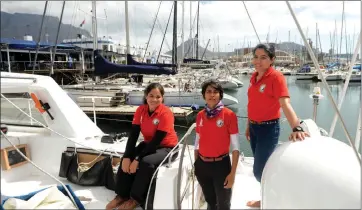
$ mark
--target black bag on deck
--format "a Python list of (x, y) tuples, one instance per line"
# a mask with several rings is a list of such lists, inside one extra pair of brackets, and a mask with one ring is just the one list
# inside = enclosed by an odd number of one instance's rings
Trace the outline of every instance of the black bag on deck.
[(65, 178), (67, 177), (67, 173), (68, 173), (69, 166), (74, 155), (75, 155), (74, 152), (68, 152), (66, 151), (62, 153), (61, 162), (59, 172), (59, 176)]
[[(62, 177), (67, 178), (70, 182), (84, 186), (105, 186), (109, 189), (113, 190), (115, 183), (114, 175), (112, 167), (112, 157), (108, 155), (102, 155), (97, 158), (98, 154), (84, 153), (82, 152), (66, 151), (62, 153), (61, 163), (60, 165), (59, 176)], [(92, 164), (88, 165), (84, 172), (78, 171), (78, 166), (80, 161), (78, 161), (79, 155), (90, 155), (95, 157), (91, 157), (91, 161), (85, 161), (88, 162), (93, 162)]]

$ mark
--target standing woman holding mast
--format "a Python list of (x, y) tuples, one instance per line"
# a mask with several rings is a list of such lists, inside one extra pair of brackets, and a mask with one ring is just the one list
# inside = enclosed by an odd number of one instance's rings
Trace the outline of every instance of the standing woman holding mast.
[[(248, 91), (248, 120), (245, 133), (247, 139), (250, 143), (254, 158), (253, 170), (254, 175), (258, 182), (261, 182), (262, 173), (266, 163), (278, 143), (280, 128), (279, 119), (281, 114), (279, 109), (282, 109), (292, 129), (292, 132), (288, 139), (294, 141), (299, 139), (303, 140), (308, 134), (304, 132), (303, 128), (300, 126), (300, 122), (290, 103), (290, 98), (285, 78), (284, 78), (283, 74), (275, 70), (272, 66), (275, 59), (275, 49), (273, 45), (265, 44), (258, 44), (253, 50), (253, 64), (255, 67), (255, 71), (250, 80), (250, 85)], [(249, 201), (246, 206), (253, 207), (260, 207), (260, 200), (258, 201)]]

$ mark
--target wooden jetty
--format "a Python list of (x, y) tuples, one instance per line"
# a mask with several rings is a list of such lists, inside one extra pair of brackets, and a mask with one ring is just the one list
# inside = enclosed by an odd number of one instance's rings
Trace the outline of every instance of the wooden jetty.
[[(79, 107), (87, 114), (95, 114), (120, 115), (134, 115), (138, 106), (132, 105), (118, 105), (120, 106), (112, 107)], [(189, 107), (170, 107), (170, 108), (173, 113), (175, 117), (187, 117), (194, 112), (193, 111), (190, 107)]]

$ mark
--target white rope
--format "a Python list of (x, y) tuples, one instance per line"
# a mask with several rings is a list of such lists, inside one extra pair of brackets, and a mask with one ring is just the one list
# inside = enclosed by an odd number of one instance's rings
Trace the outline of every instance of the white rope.
[[(78, 161), (78, 156), (77, 159), (78, 166), (77, 171), (80, 172), (85, 172), (89, 170), (91, 167), (92, 169), (93, 163), (94, 163), (98, 160), (99, 156), (100, 158), (104, 152), (109, 149), (113, 148), (113, 145), (109, 147), (105, 150), (99, 153), (99, 154), (96, 158), (91, 161), (87, 163), (81, 162), (80, 164)], [(112, 154), (111, 156), (110, 154), (111, 159), (113, 158)], [(115, 154), (118, 154), (115, 151), (114, 149)], [(90, 165), (92, 166), (89, 166)]]
[[(80, 164), (78, 161), (78, 157), (77, 160), (78, 168), (78, 172), (84, 172), (90, 169), (91, 167), (88, 166), (88, 165), (93, 163), (104, 153), (108, 150), (113, 147), (113, 145), (108, 148), (107, 148), (104, 150), (98, 150), (89, 146), (82, 144), (71, 139), (61, 134), (46, 126), (40, 122), (36, 119), (29, 115), (19, 107), (12, 102), (1, 93), (1, 97), (8, 101), (11, 104), (21, 112), (33, 120), (37, 123), (38, 123), (43, 127), (60, 136), (67, 140), (68, 140), (74, 143), (75, 153), (77, 153), (77, 149), (76, 144), (78, 144), (86, 148), (88, 148), (96, 151), (100, 153), (99, 154), (95, 159), (88, 163), (81, 162)], [(118, 155), (120, 154), (116, 153), (114, 154)]]
[(39, 170), (52, 178), (58, 182), (62, 185), (72, 201), (76, 208), (79, 209), (72, 195), (64, 184), (60, 180), (55, 177), (38, 166), (32, 161), (21, 152), (8, 138), (1, 129), (1, 133), (5, 138), (12, 146), (23, 158), (29, 162)]
[(357, 150), (356, 149), (353, 143), (352, 143), (350, 134), (349, 134), (343, 119), (334, 100), (327, 82), (326, 81), (320, 69), (320, 67), (311, 47), (308, 42), (302, 30), (300, 25), (290, 4), (288, 0), (286, 3), (296, 24), (299, 31), (305, 44), (313, 62), (318, 72), (323, 84), (327, 90), (327, 94), (329, 98), (332, 103), (333, 107), (338, 115), (339, 118), (341, 122), (347, 138), (357, 158), (360, 165), (361, 167), (361, 160)]
[[(355, 48), (354, 54), (353, 54), (350, 66), (343, 89), (341, 98), (338, 105), (338, 110), (340, 110), (342, 106), (344, 99), (345, 95), (347, 91), (350, 80), (351, 74), (352, 76), (353, 67), (356, 61), (358, 52), (361, 44), (361, 34), (360, 32), (356, 47)], [(335, 114), (331, 126), (329, 134), (329, 137), (332, 137), (334, 132), (334, 128), (335, 128), (338, 117), (337, 114)]]
[(12, 105), (16, 108), (21, 112), (37, 123), (38, 123), (44, 128), (51, 131), (52, 132), (64, 138), (65, 139), (70, 141), (76, 144), (78, 144), (86, 148), (88, 148), (99, 152), (103, 152), (105, 151), (98, 150), (86, 145), (82, 144), (71, 139), (63, 135), (52, 129), (48, 127), (31, 116), (16, 105), (10, 100), (1, 93), (0, 93), (2, 98), (3, 98), (9, 102)]
[(356, 134), (355, 139), (355, 146), (357, 149), (360, 147), (360, 143), (361, 137), (360, 139), (361, 135), (360, 137), (361, 129), (361, 109), (359, 109), (358, 121), (357, 126)]

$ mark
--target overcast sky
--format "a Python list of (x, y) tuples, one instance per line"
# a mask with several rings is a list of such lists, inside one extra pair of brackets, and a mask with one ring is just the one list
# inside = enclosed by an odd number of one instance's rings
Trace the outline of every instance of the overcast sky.
[[(253, 47), (258, 41), (242, 1), (205, 1), (200, 4), (200, 45), (205, 46), (209, 38), (210, 42), (209, 50), (217, 49), (217, 37), (219, 37), (219, 43), (220, 51), (231, 51), (235, 48), (246, 46), (249, 41)], [(343, 1), (291, 1), (290, 3), (305, 34), (308, 27), (308, 36), (315, 44), (316, 34), (316, 24), (317, 22), (324, 53), (330, 48), (330, 33), (334, 33), (336, 20), (337, 32), (337, 39), (339, 44), (341, 37), (342, 9)], [(265, 40), (270, 27), (269, 41), (288, 41), (290, 32), (290, 40), (301, 44), (301, 37), (285, 2), (285, 1), (270, 2), (262, 1), (244, 1), (261, 41)], [(156, 1), (128, 1), (130, 32), (130, 44), (144, 47), (148, 40), (156, 13), (160, 2)], [(98, 36), (111, 36), (116, 42), (125, 43), (125, 22), (124, 1), (97, 1)], [(91, 1), (66, 1), (63, 23), (78, 26), (85, 19), (84, 28), (91, 32)], [(354, 49), (356, 44), (361, 24), (360, 19), (361, 1), (345, 1), (346, 36), (351, 40), (347, 47)], [(25, 13), (42, 14), (44, 9), (45, 1), (1, 1), (1, 11), (12, 13)], [(163, 0), (158, 17), (159, 25), (157, 21), (150, 43), (151, 49), (159, 48), (173, 2)], [(190, 2), (186, 1), (185, 6), (184, 26), (185, 40), (190, 37)], [(49, 1), (47, 15), (60, 17), (62, 1)], [(173, 16), (172, 14), (163, 50), (168, 51), (172, 46), (172, 26)], [(181, 44), (182, 14), (182, 1), (178, 1), (178, 44)], [(192, 1), (192, 19), (194, 19), (197, 9), (197, 1)], [(346, 52), (345, 28), (343, 30), (342, 52)], [(197, 29), (195, 24), (194, 31)]]

